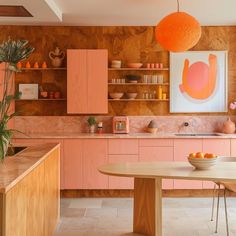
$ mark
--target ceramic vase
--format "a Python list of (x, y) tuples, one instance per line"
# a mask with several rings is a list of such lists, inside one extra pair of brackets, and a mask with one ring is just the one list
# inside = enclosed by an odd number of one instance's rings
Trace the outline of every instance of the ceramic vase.
[(233, 123), (229, 117), (227, 120), (227, 122), (226, 120), (223, 124), (223, 133), (227, 134), (231, 134), (235, 133), (235, 129), (236, 129), (234, 121)]

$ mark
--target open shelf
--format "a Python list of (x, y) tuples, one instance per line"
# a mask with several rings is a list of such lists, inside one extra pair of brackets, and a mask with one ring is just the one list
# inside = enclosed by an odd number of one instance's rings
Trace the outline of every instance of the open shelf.
[(170, 69), (168, 68), (108, 68), (108, 70), (113, 71), (167, 71)]
[(39, 98), (41, 99), (18, 99), (14, 101), (65, 101), (68, 100), (63, 98), (61, 99), (45, 99)]
[(48, 71), (52, 70), (56, 71), (67, 70), (67, 68), (65, 67), (60, 67), (58, 68), (21, 68), (21, 71)]
[(115, 85), (122, 86), (150, 86), (148, 85), (153, 86), (169, 86), (169, 83), (161, 83), (163, 84), (159, 83), (108, 83), (108, 85), (110, 85), (117, 86)]
[(168, 99), (108, 99), (108, 101), (115, 102), (121, 102), (125, 101), (128, 102), (126, 101), (133, 102), (166, 102), (170, 100)]

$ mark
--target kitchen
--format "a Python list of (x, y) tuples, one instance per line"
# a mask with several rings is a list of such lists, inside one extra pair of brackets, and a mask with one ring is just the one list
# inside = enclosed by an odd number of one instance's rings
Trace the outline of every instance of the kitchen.
[[(111, 164), (154, 163), (186, 163), (194, 170), (188, 162), (187, 156), (192, 153), (213, 154), (219, 156), (236, 157), (235, 114), (234, 108), (235, 94), (235, 46), (236, 19), (230, 19), (230, 11), (236, 3), (229, 3), (225, 12), (225, 21), (219, 16), (205, 18), (196, 6), (189, 9), (186, 2), (180, 0), (180, 8), (199, 19), (201, 26), (201, 36), (198, 42), (188, 51), (179, 54), (165, 49), (155, 38), (155, 25), (166, 15), (176, 10), (176, 1), (170, 1), (170, 8), (163, 2), (157, 1), (163, 9), (154, 22), (139, 21), (133, 22), (127, 16), (126, 23), (116, 18), (96, 23), (90, 14), (95, 14), (95, 3), (90, 13), (86, 12), (86, 5), (80, 3), (82, 8), (90, 17), (84, 17), (85, 22), (78, 17), (77, 24), (65, 19), (58, 23), (51, 15), (51, 7), (47, 6), (47, 18), (13, 20), (1, 17), (1, 28), (0, 42), (7, 41), (9, 36), (12, 40), (26, 39), (34, 49), (30, 57), (16, 65), (21, 72), (14, 74), (15, 89), (23, 94), (12, 106), (17, 113), (10, 126), (22, 133), (15, 133), (12, 140), (14, 146), (29, 146), (33, 150), (41, 145), (60, 144), (60, 198), (61, 216), (54, 235), (125, 235), (132, 231), (134, 179), (109, 175), (99, 172), (99, 168)], [(169, 179), (162, 180), (163, 196), (163, 235), (211, 235), (215, 230), (215, 222), (210, 222), (214, 182), (203, 180)], [(217, 55), (220, 71), (218, 81), (211, 92), (209, 86), (207, 91), (212, 94), (205, 99), (196, 99), (197, 92), (192, 96), (188, 89), (191, 85), (185, 83), (182, 74), (186, 57), (191, 63), (188, 68), (189, 79), (198, 90), (200, 84), (194, 82), (194, 70), (200, 71), (203, 66), (203, 74), (197, 75), (203, 79), (205, 74), (214, 69), (214, 59), (212, 55)], [(233, 223), (235, 216), (235, 199), (228, 197), (229, 225), (230, 235), (236, 235), (236, 229)], [(227, 235), (224, 211), (222, 202), (217, 235)], [(75, 3), (67, 4), (54, 0), (65, 11), (72, 10)], [(144, 7), (152, 13), (151, 7), (139, 2), (137, 10)], [(24, 5), (34, 13), (34, 8), (25, 1)], [(43, 12), (44, 6), (41, 1), (37, 1)], [(187, 216), (190, 223), (188, 227), (184, 224)], [(218, 9), (225, 8), (218, 2)], [(151, 6), (158, 4), (151, 0)], [(122, 3), (117, 9), (123, 9)], [(174, 229), (168, 228), (169, 223)]]

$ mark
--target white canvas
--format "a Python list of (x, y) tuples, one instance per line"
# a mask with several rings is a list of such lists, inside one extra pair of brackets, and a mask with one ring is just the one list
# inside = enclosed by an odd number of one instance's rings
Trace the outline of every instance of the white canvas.
[(38, 84), (19, 84), (19, 92), (21, 92), (22, 93), (21, 98), (22, 99), (38, 99)]
[[(178, 53), (171, 53), (170, 56), (170, 112), (175, 113), (184, 113), (207, 112), (227, 112), (227, 51), (188, 51), (190, 52)], [(184, 73), (184, 66), (187, 58), (189, 62), (189, 66), (186, 66), (186, 73)]]

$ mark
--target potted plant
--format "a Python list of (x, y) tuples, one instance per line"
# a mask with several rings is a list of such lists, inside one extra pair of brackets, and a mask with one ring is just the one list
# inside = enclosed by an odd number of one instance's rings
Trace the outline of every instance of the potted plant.
[(15, 99), (19, 99), (21, 95), (19, 92), (14, 92), (14, 88), (13, 73), (21, 71), (17, 67), (17, 63), (29, 57), (29, 55), (33, 52), (34, 48), (28, 45), (28, 40), (18, 40), (16, 41), (9, 39), (3, 42), (0, 46), (0, 63), (4, 63), (4, 74), (3, 78), (0, 78), (1, 82), (0, 81), (0, 86), (2, 86), (2, 94), (0, 94), (0, 160), (2, 160), (6, 157), (8, 148), (11, 142), (11, 139), (15, 130), (9, 128), (8, 123), (17, 113), (10, 111), (11, 104)]
[(89, 127), (90, 134), (91, 133), (95, 133), (96, 126), (97, 122), (96, 124), (96, 118), (92, 116), (87, 119), (87, 120)]

